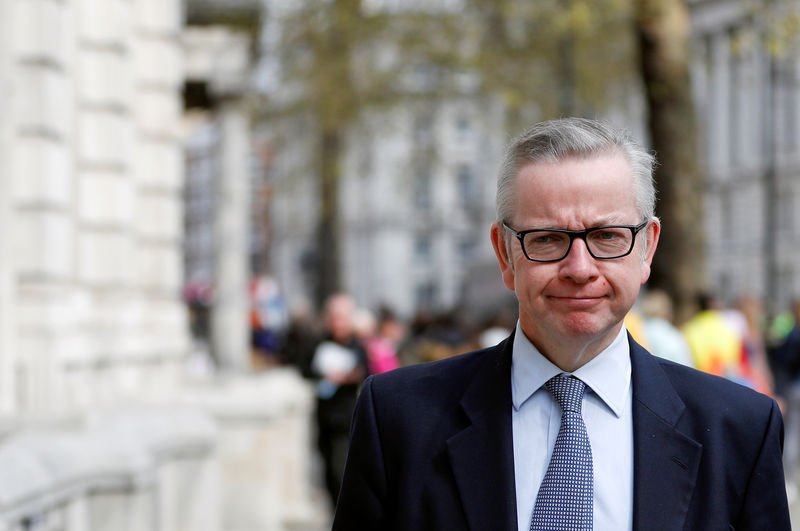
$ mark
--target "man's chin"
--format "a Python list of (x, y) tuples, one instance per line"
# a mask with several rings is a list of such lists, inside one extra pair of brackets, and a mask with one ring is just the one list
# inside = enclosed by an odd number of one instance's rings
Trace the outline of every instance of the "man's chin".
[(604, 335), (610, 331), (613, 327), (593, 313), (585, 312), (574, 312), (564, 318), (561, 324), (561, 328), (562, 332), (565, 336), (577, 339), (581, 338), (589, 340)]

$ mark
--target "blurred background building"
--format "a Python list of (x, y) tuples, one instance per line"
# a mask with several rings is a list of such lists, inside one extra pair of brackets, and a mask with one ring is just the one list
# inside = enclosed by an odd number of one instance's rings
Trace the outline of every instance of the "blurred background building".
[[(442, 311), (460, 305), (476, 280), (469, 275), (475, 268), (494, 261), (487, 229), (494, 219), (492, 167), (501, 156), (504, 138), (496, 107), (481, 104), (479, 96), (440, 102), (403, 102), (391, 110), (376, 112), (367, 126), (355, 127), (345, 151), (341, 187), (342, 288), (354, 295), (363, 306), (374, 308), (387, 303), (408, 318), (418, 311)], [(314, 198), (308, 187), (297, 184), (298, 170), (275, 171), (274, 187), (284, 193), (272, 211), (272, 268), (291, 299), (315, 300), (316, 278), (311, 270), (318, 260)], [(486, 278), (494, 289), (483, 302), (498, 304), (505, 292), (498, 274)], [(294, 161), (286, 160), (292, 153), (279, 153), (280, 164), (306, 163), (308, 155)]]
[[(255, 80), (262, 107), (254, 135), (270, 149), (272, 165), (268, 175), (272, 193), (268, 268), (285, 291), (289, 305), (319, 302), (332, 287), (352, 293), (363, 307), (374, 308), (387, 304), (407, 319), (420, 312), (445, 312), (457, 307), (474, 318), (508, 306), (510, 298), (499, 277), (487, 231), (494, 219), (494, 177), (504, 146), (518, 125), (546, 117), (554, 95), (526, 95), (509, 110), (503, 90), (485, 79), (492, 71), (479, 71), (475, 49), (490, 38), (479, 11), (470, 13), (463, 1), (415, 2), (365, 1), (361, 19), (343, 23), (342, 27), (303, 27), (301, 23), (315, 7), (314, 2), (267, 2), (265, 26)], [(611, 117), (644, 136), (642, 92), (619, 86), (604, 107), (584, 106), (583, 112)], [(323, 77), (300, 77), (298, 73), (326, 69), (335, 54), (343, 54), (355, 63), (347, 73), (353, 86), (322, 89)], [(425, 41), (430, 30), (467, 48), (466, 58)], [(347, 32), (340, 49), (321, 50), (312, 43), (338, 31)], [(397, 26), (377, 36), (353, 27), (358, 24)], [(336, 154), (325, 153), (325, 135), (336, 136)], [(336, 20), (335, 2), (322, 10), (330, 20)], [(535, 52), (522, 52), (532, 63), (539, 60)], [(331, 117), (324, 106), (338, 106), (340, 111)], [(354, 101), (334, 91), (355, 91)], [(523, 67), (509, 67), (521, 76), (527, 75)], [(336, 271), (333, 280), (320, 271)], [(428, 26), (414, 26), (423, 18)]]
[[(524, 124), (564, 112), (603, 117), (628, 128), (646, 144), (649, 140), (647, 105), (635, 64), (597, 89), (604, 97), (573, 96), (577, 103), (550, 102), (554, 96), (531, 91), (515, 116), (509, 112), (506, 94), (481, 78), (488, 73), (468, 68), (454, 74), (453, 57), (425, 63), (427, 49), (410, 65), (392, 63), (395, 43), (384, 39), (385, 56), (373, 61), (346, 47), (337, 51), (378, 68), (385, 63), (394, 88), (390, 96), (371, 105), (367, 90), (355, 119), (349, 118), (342, 136), (339, 202), (339, 287), (354, 294), (366, 307), (390, 304), (407, 317), (422, 309), (439, 311), (473, 305), (487, 309), (504, 302), (497, 275), (482, 275), (494, 262), (485, 229), (494, 218), (493, 179), (504, 142)], [(700, 267), (695, 289), (712, 292), (728, 302), (746, 294), (765, 298), (772, 312), (784, 311), (800, 292), (795, 251), (800, 225), (796, 217), (798, 177), (795, 160), (799, 144), (797, 132), (796, 15), (787, 4), (756, 5), (746, 2), (692, 0), (689, 7), (691, 89), (697, 118), (698, 168), (702, 186), (684, 191), (699, 195), (703, 211), (694, 230), (703, 236), (695, 258)], [(263, 113), (255, 134), (269, 145), (272, 166), (268, 176), (273, 195), (268, 266), (291, 300), (319, 300), (318, 269), (325, 263), (319, 237), (318, 214), (324, 210), (315, 132), (320, 123), (315, 109), (295, 93), (313, 92), (313, 87), (303, 86), (287, 63), (281, 27), (296, 29), (289, 5), (277, 2), (269, 8), (256, 76), (256, 89), (281, 112)], [(439, 31), (447, 37), (447, 14), (461, 10), (469, 14), (469, 2), (398, 3), (370, 1), (371, 12), (402, 18), (422, 11), (441, 24)], [(470, 28), (467, 14), (461, 19), (474, 46), (482, 45), (479, 25)], [(520, 51), (520, 62), (541, 60)], [(561, 94), (579, 90), (569, 85), (558, 88)], [(589, 68), (573, 59), (575, 72)], [(579, 72), (563, 78), (578, 84)], [(582, 45), (579, 30), (572, 48)], [(488, 276), (494, 285), (483, 292)], [(613, 23), (595, 16), (593, 23)], [(303, 1), (292, 5), (302, 13)], [(293, 44), (303, 50), (300, 36)], [(303, 58), (312, 64), (312, 52)], [(484, 296), (470, 297), (476, 289)]]
[(800, 293), (800, 273), (799, 264), (800, 220), (795, 213), (800, 212), (800, 139), (798, 128), (800, 121), (797, 42), (794, 38), (796, 17), (787, 4), (774, 3), (772, 11), (743, 2), (690, 1), (692, 9), (693, 48), (692, 79), (702, 138), (701, 148), (705, 197), (705, 229), (707, 243), (709, 287), (730, 301), (746, 293), (764, 298), (773, 312), (785, 310)]

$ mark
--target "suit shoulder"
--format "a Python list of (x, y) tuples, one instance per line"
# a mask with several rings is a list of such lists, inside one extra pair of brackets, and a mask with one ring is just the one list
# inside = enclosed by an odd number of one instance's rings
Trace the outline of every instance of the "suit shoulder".
[(477, 367), (491, 357), (499, 354), (497, 346), (490, 348), (469, 352), (436, 361), (419, 363), (372, 376), (372, 384), (374, 388), (407, 389), (420, 386), (426, 386), (435, 380), (458, 381), (475, 371)]
[(430, 410), (438, 408), (448, 408), (458, 403), (465, 391), (478, 374), (508, 362), (504, 342), (494, 347), (470, 352), (437, 361), (418, 364), (371, 376), (368, 385), (371, 396), (378, 408), (396, 411), (418, 411), (420, 407)]

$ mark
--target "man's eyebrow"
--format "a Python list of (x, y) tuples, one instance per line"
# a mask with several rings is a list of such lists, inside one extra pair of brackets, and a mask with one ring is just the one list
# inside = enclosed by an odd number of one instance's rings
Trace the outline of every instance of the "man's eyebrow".
[[(592, 223), (585, 224), (583, 228), (587, 229), (596, 227), (622, 225), (637, 225), (640, 221), (632, 221), (622, 214), (611, 214), (595, 218)], [(526, 226), (521, 228), (513, 227), (517, 230), (545, 230), (549, 229), (562, 230), (573, 230), (563, 226), (557, 225), (544, 220), (536, 220)]]
[(601, 218), (594, 223), (588, 226), (591, 227), (595, 227), (611, 225), (628, 225), (627, 221), (622, 218), (624, 217), (618, 216), (612, 216), (614, 217)]
[[(584, 225), (582, 230), (595, 228), (609, 226), (617, 226), (621, 225), (626, 226), (631, 225), (635, 225), (637, 223), (631, 223), (627, 220), (622, 217), (610, 217), (608, 218), (600, 218), (591, 223), (588, 223)], [(563, 227), (547, 227), (552, 229), (561, 228), (565, 228)]]

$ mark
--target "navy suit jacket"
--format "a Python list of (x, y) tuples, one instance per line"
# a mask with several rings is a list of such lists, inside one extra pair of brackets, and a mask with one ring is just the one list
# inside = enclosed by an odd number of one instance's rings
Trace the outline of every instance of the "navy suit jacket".
[[(517, 529), (512, 433), (510, 373), (513, 336), (497, 346), (432, 363), (417, 365), (370, 377), (363, 387), (353, 419), (350, 451), (333, 526), (333, 530), (461, 530), (488, 531)], [(782, 463), (783, 423), (776, 401), (732, 382), (657, 358), (630, 339), (633, 389), (634, 473), (633, 528), (637, 530), (789, 530), (790, 526)]]

